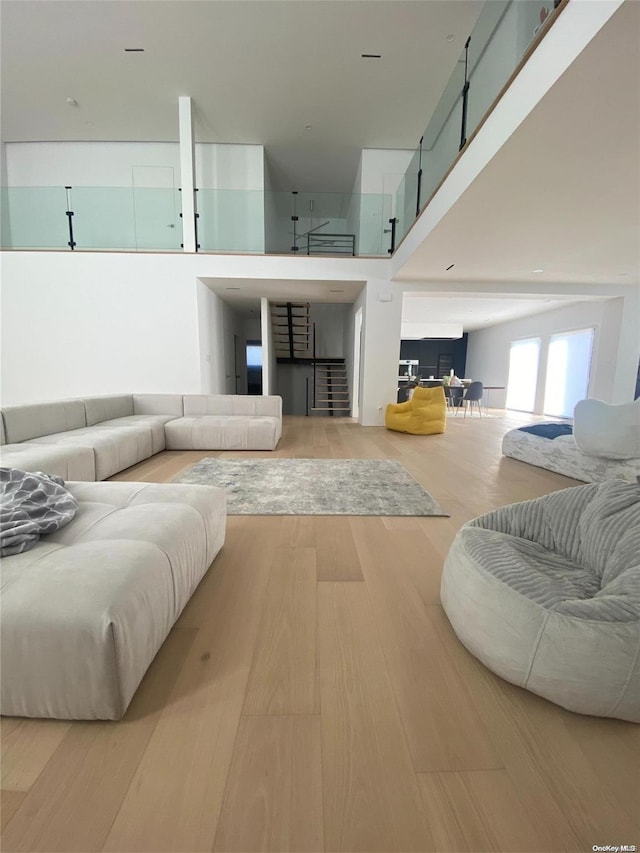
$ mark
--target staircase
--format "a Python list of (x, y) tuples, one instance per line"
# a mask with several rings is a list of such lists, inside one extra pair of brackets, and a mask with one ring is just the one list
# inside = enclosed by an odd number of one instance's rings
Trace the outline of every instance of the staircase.
[(312, 358), (311, 341), (311, 325), (309, 317), (309, 303), (299, 303), (289, 302), (272, 304), (271, 309), (271, 316), (275, 354), (277, 359), (285, 359), (293, 361), (302, 358)]
[[(306, 367), (306, 414), (325, 415), (332, 416), (336, 415), (349, 416), (351, 411), (349, 396), (349, 389), (344, 358), (316, 357), (315, 324), (310, 323), (310, 303), (296, 302), (285, 302), (271, 304), (271, 316), (275, 355), (279, 363), (302, 365)], [(309, 372), (310, 367), (313, 371), (312, 376)]]
[(322, 413), (332, 416), (336, 415), (349, 416), (351, 411), (349, 396), (349, 391), (345, 363), (344, 359), (335, 359), (331, 360), (316, 360), (314, 374), (314, 388), (313, 405), (311, 409), (312, 413)]

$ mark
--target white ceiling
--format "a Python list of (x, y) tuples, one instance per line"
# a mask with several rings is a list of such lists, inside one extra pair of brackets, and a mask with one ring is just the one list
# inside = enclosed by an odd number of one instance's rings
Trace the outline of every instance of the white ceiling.
[[(2, 134), (5, 141), (79, 140), (178, 141), (177, 97), (190, 94), (194, 104), (196, 141), (204, 142), (264, 144), (275, 190), (351, 191), (362, 148), (415, 148), (484, 4), (473, 0), (233, 0), (2, 0)], [(381, 59), (361, 59), (361, 53), (380, 53)], [(124, 53), (126, 47), (143, 47), (145, 53)], [(78, 108), (68, 106), (66, 98), (76, 99)]]
[(272, 302), (288, 302), (337, 303), (351, 304), (355, 302), (365, 283), (364, 281), (343, 281), (327, 280), (305, 281), (282, 279), (248, 279), (201, 277), (202, 283), (238, 310), (245, 310), (248, 304), (254, 306), (256, 301), (265, 296)]

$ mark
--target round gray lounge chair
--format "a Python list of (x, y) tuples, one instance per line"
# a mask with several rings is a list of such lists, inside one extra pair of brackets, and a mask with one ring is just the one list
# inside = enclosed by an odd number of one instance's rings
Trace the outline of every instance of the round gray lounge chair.
[(615, 481), (566, 489), (543, 497), (495, 510), (462, 526), (447, 555), (442, 576), (441, 601), (457, 636), (473, 655), (499, 676), (575, 712), (640, 722), (640, 485)]

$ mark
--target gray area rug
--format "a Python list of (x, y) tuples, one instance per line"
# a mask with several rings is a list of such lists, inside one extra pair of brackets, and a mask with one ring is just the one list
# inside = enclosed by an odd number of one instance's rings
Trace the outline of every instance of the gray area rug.
[(350, 515), (373, 516), (447, 516), (438, 503), (408, 472), (399, 462), (386, 460), (272, 459), (226, 460), (206, 457), (175, 477), (171, 482), (210, 485), (223, 487), (227, 494), (227, 511), (229, 515)]

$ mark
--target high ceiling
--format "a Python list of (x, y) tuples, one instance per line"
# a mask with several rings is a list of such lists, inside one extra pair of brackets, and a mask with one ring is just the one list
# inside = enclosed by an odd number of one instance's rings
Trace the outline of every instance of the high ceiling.
[[(2, 133), (3, 141), (61, 141), (65, 140), (178, 141), (177, 96), (188, 95), (193, 98), (196, 141), (264, 144), (275, 190), (352, 191), (361, 148), (415, 148), (484, 4), (476, 0), (176, 0), (3, 0), (1, 5)], [(381, 59), (362, 59), (362, 53), (381, 54)], [(143, 48), (145, 52), (125, 52), (125, 48)]]

